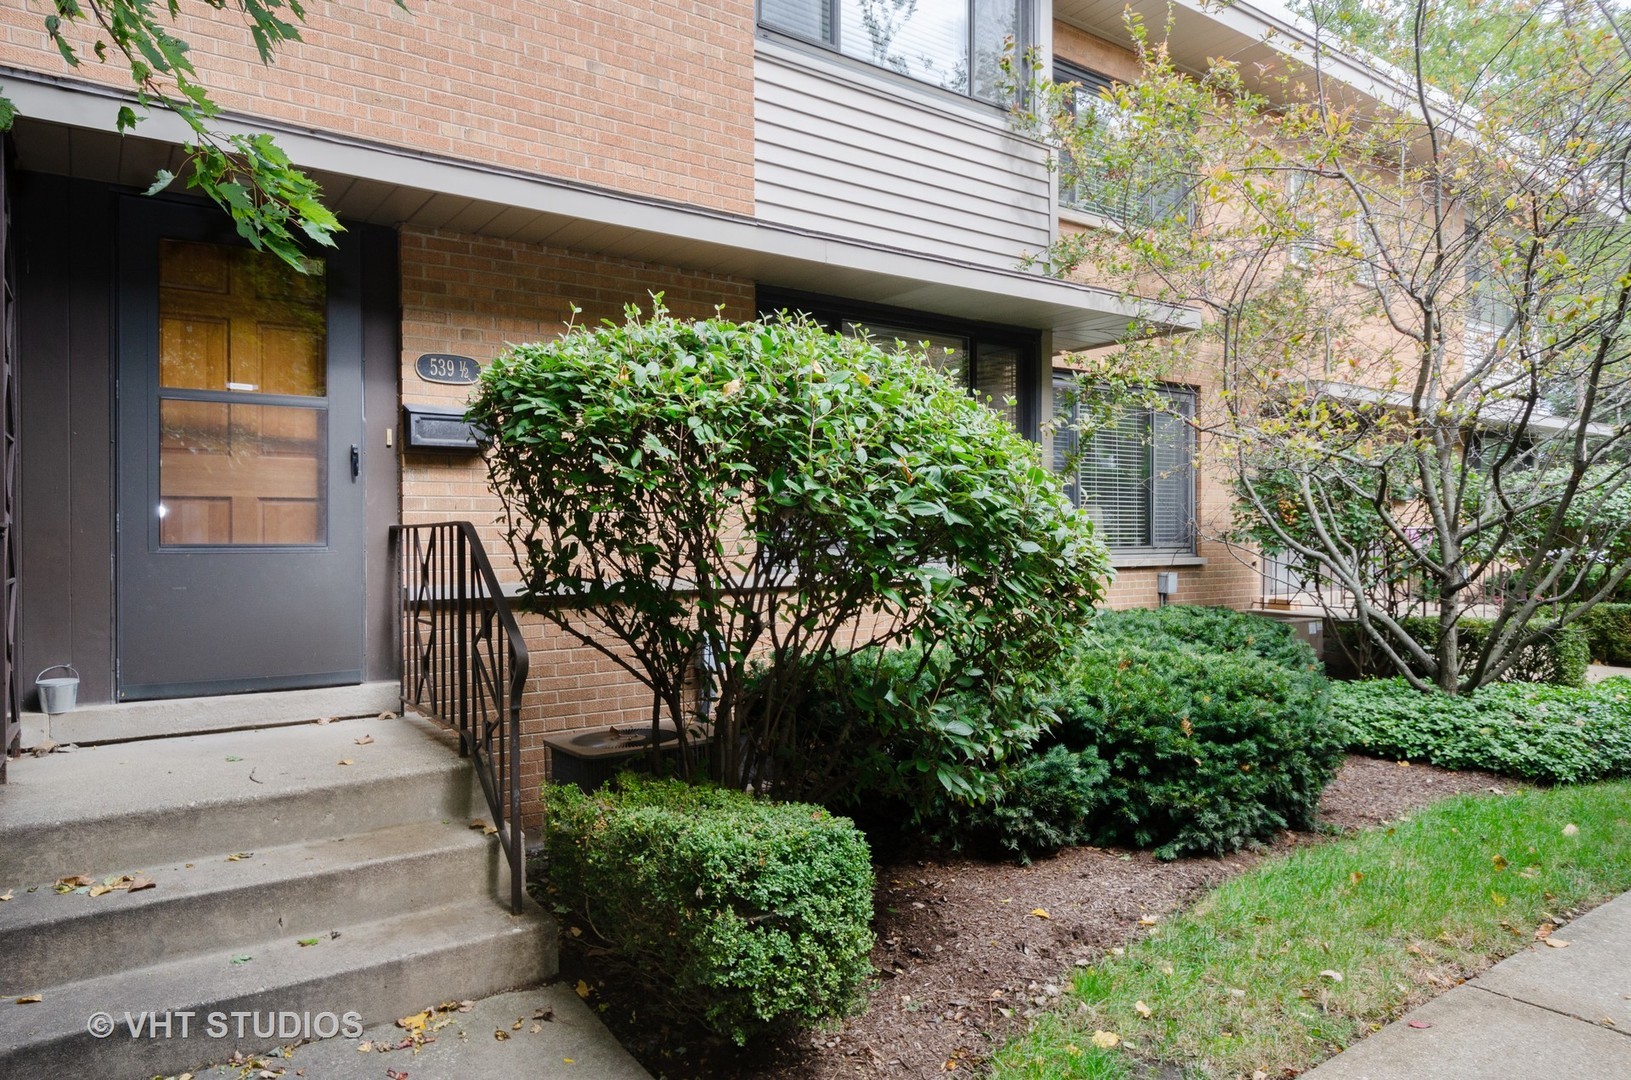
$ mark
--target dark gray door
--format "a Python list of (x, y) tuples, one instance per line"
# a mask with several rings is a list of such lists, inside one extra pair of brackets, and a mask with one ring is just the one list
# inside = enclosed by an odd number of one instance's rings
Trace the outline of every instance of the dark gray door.
[(361, 682), (364, 642), (364, 501), (360, 467), (363, 410), (359, 262), (356, 245), (345, 238), (303, 275), (236, 239), (219, 211), (132, 197), (121, 204), (118, 313), (117, 681), (120, 700), (336, 685)]

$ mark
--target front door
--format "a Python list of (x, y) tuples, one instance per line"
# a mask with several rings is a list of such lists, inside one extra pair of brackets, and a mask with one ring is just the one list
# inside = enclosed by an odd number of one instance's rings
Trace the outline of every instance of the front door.
[(362, 358), (358, 254), (352, 243), (313, 259), (306, 275), (235, 239), (220, 212), (132, 197), (121, 205), (118, 332), (117, 683), (121, 701), (360, 683), (364, 650)]

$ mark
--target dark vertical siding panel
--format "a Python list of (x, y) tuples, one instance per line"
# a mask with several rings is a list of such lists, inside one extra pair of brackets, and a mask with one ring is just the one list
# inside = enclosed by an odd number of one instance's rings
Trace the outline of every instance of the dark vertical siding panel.
[(14, 203), (19, 243), (18, 280), (21, 498), (20, 641), (26, 707), (38, 708), (31, 685), (35, 673), (48, 665), (70, 661), (79, 670), (81, 702), (110, 701), (113, 694), (113, 593), (111, 304), (113, 215), (111, 193), (105, 186), (27, 173), (19, 175)]
[[(374, 226), (351, 226), (363, 230), (363, 317), (366, 501), (365, 518), (366, 576), (365, 679), (396, 679), (400, 662), (394, 647), (394, 583), (389, 562), (388, 527), (400, 520), (400, 472), (397, 445), (401, 366), (399, 240), (396, 230)], [(386, 447), (386, 430), (393, 431), (392, 446)]]

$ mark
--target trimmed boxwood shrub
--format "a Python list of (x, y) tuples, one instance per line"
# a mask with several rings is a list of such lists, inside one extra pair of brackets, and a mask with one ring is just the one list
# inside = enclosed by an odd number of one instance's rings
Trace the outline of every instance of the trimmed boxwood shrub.
[(1334, 710), (1350, 730), (1354, 749), (1377, 756), (1421, 761), (1453, 769), (1480, 768), (1530, 780), (1573, 783), (1631, 774), (1631, 680), (1617, 677), (1586, 688), (1513, 683), (1484, 687), (1472, 693), (1454, 696), (1416, 691), (1401, 678), (1338, 684), (1334, 691)]
[(558, 894), (622, 955), (658, 981), (652, 1012), (697, 1020), (740, 1045), (762, 1035), (836, 1019), (852, 1011), (870, 967), (873, 876), (867, 844), (850, 822), (814, 805), (761, 801), (744, 792), (626, 776), (591, 796), (570, 785), (545, 785), (545, 833), (550, 879)]
[(1095, 748), (1109, 767), (1104, 809), (1092, 819), (1094, 838), (1101, 843), (1122, 843), (1151, 848), (1164, 859), (1191, 852), (1226, 852), (1284, 829), (1311, 826), (1321, 792), (1342, 760), (1345, 736), (1330, 719), (1328, 681), (1317, 671), (1293, 668), (1248, 651), (1226, 653), (1120, 645), (1086, 650), (1063, 688), (1050, 703), (1060, 720), (1053, 737), (1071, 749)]
[(1090, 628), (1090, 642), (1105, 648), (1127, 645), (1157, 650), (1235, 652), (1246, 652), (1296, 670), (1321, 671), (1319, 660), (1309, 644), (1297, 637), (1289, 625), (1272, 619), (1226, 608), (1189, 605), (1171, 605), (1159, 608), (1103, 612), (1096, 616)]
[(1580, 623), (1588, 638), (1591, 657), (1602, 663), (1619, 666), (1631, 666), (1631, 604), (1604, 603), (1593, 606), (1582, 617)]

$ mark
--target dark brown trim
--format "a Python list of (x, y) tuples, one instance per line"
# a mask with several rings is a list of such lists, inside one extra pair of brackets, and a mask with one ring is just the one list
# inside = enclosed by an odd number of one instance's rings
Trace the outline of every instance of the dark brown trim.
[(79, 701), (112, 701), (114, 681), (112, 558), (114, 539), (112, 452), (112, 331), (113, 194), (105, 185), (19, 172), (14, 199), (17, 240), (20, 499), (19, 634), (24, 706), (38, 708), (32, 682), (34, 672), (53, 664), (72, 663), (80, 674)]
[(394, 229), (368, 225), (350, 226), (360, 233), (363, 247), (364, 451), (366, 605), (364, 677), (368, 681), (391, 680), (399, 677), (401, 658), (395, 646), (395, 614), (389, 529), (400, 522), (401, 495), (400, 452), (402, 433), (398, 426), (401, 376), (400, 234)]

